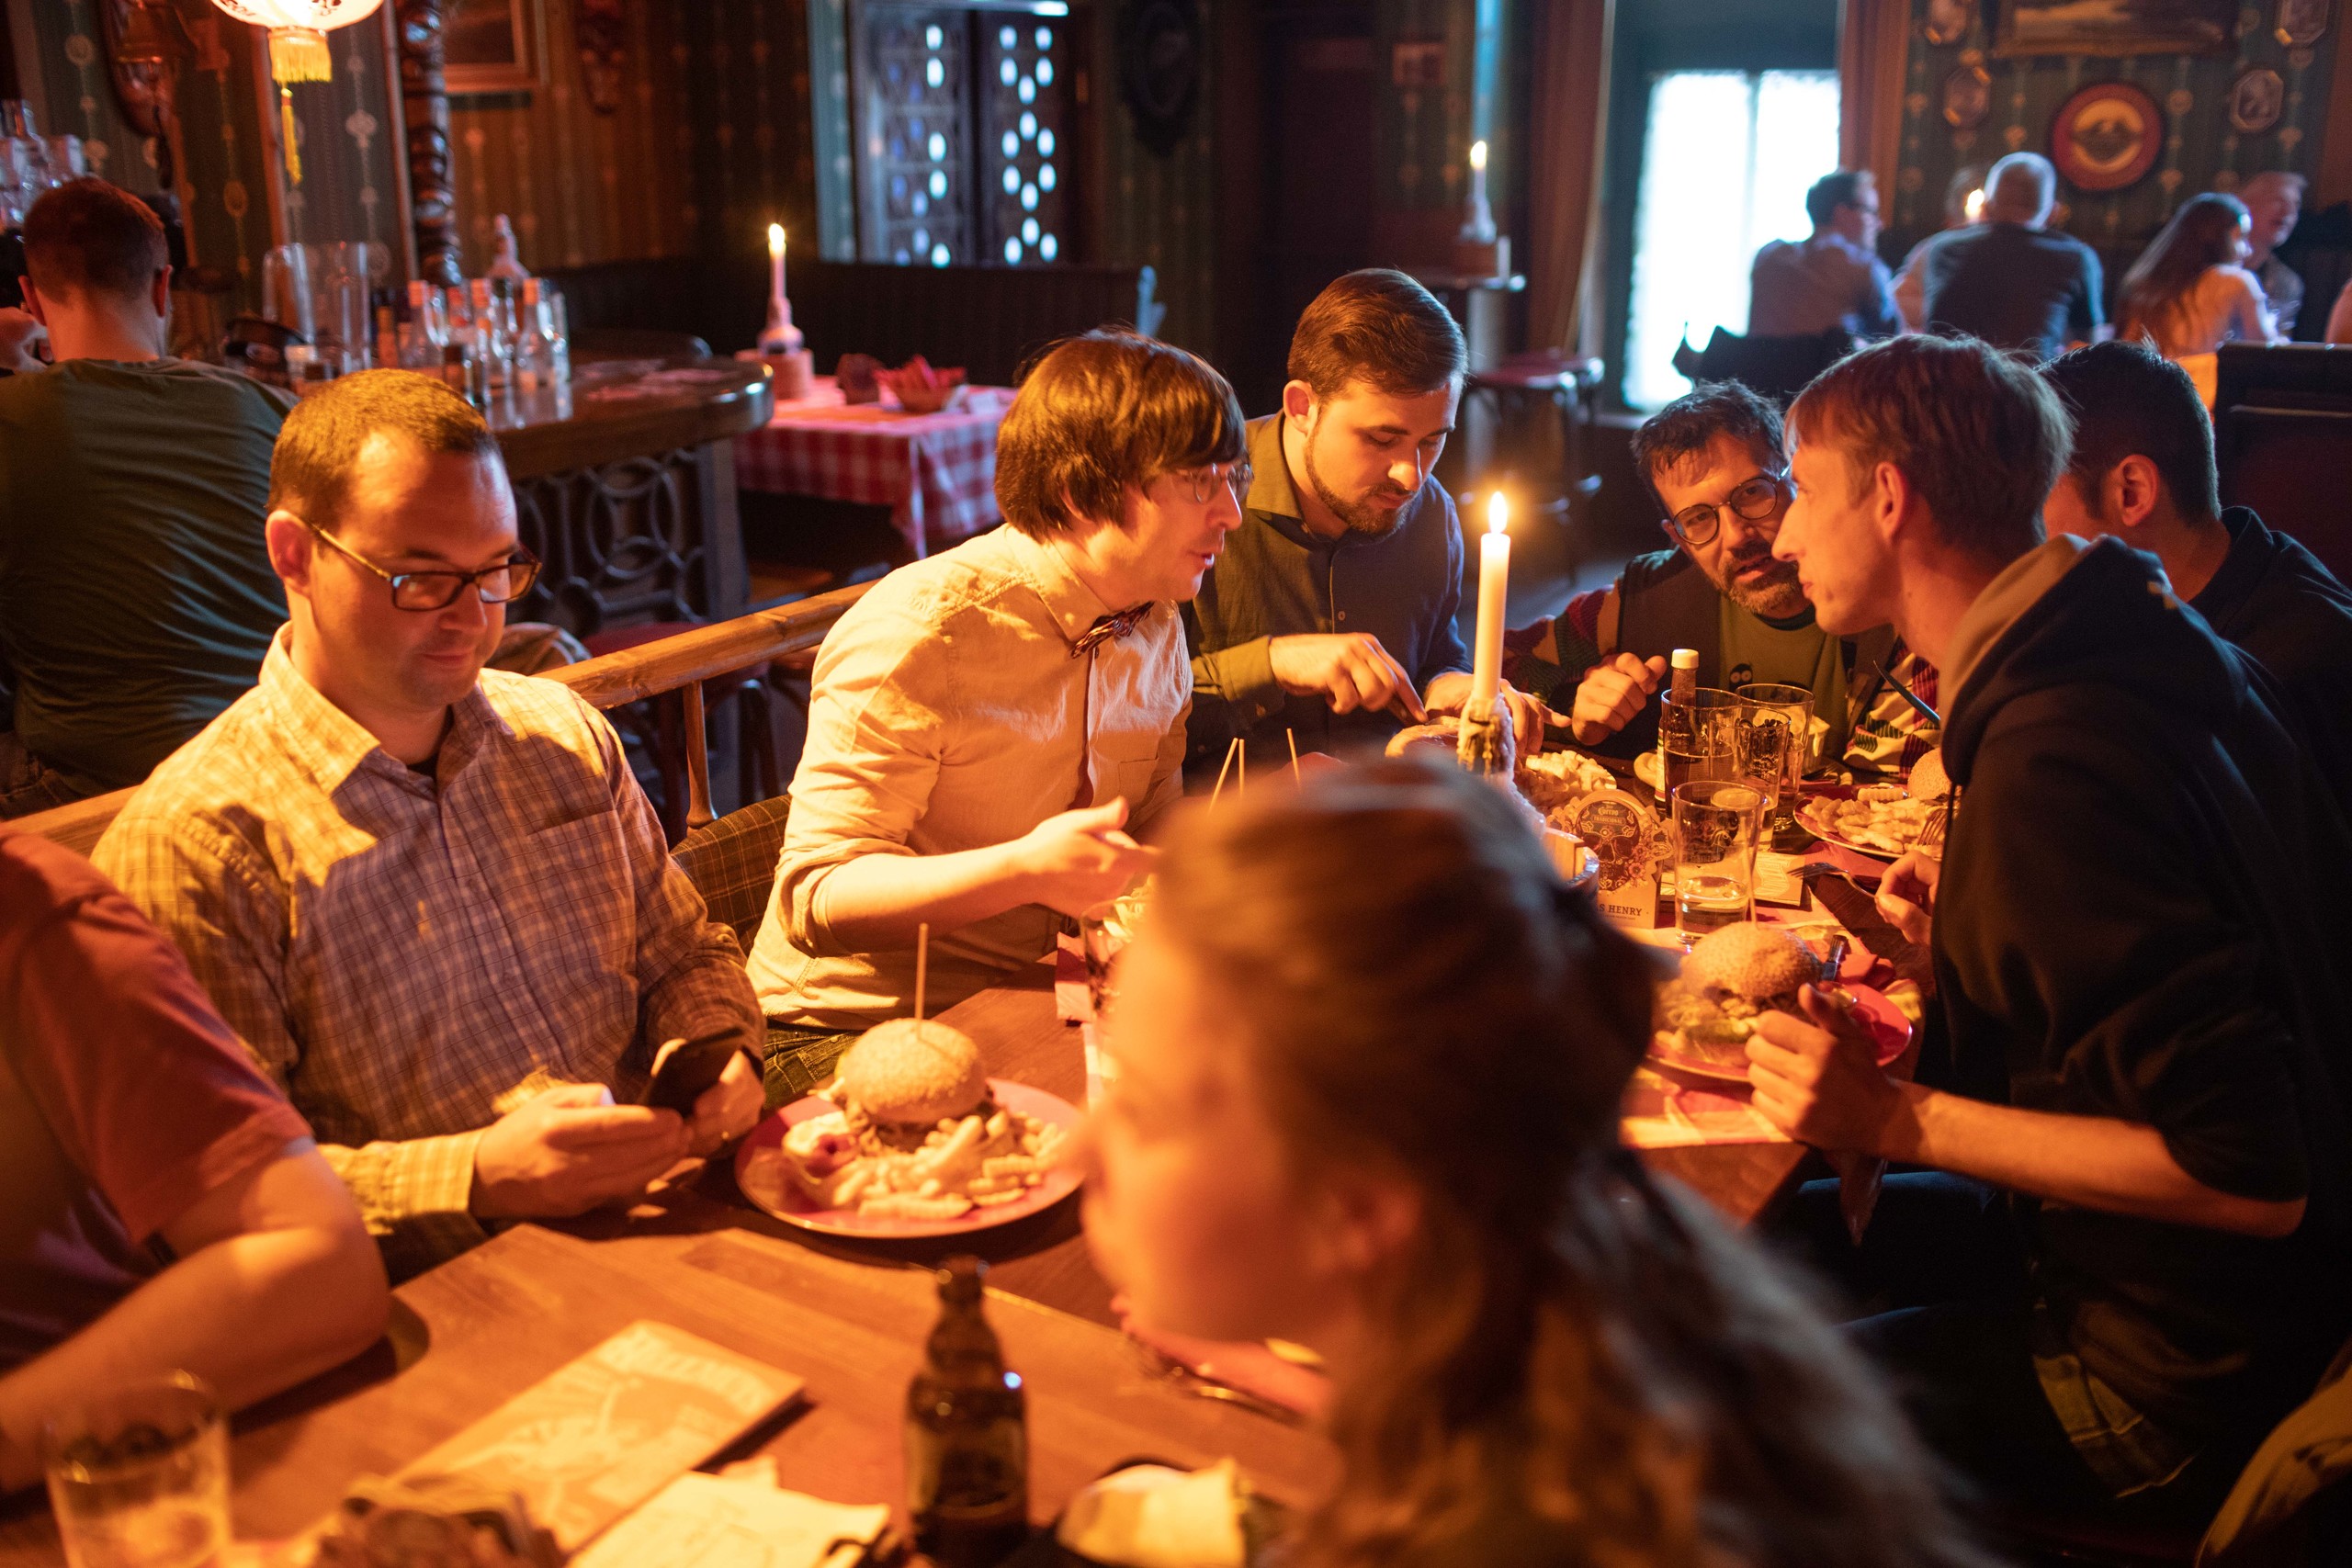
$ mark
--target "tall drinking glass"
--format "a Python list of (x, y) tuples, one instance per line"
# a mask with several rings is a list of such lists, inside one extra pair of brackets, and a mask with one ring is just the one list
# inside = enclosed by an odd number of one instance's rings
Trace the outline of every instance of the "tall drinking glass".
[(190, 1373), (99, 1386), (51, 1418), (43, 1432), (42, 1457), (53, 1511), (72, 1568), (198, 1568), (218, 1559), (230, 1539), (227, 1431), (225, 1415), (209, 1387)]
[(1763, 817), (1764, 795), (1755, 784), (1741, 780), (1697, 780), (1679, 785), (1671, 794), (1672, 838), (1676, 862), (1677, 924), (1686, 948), (1702, 935), (1752, 918), (1756, 859)]
[(1736, 774), (1738, 729), (1746, 709), (1740, 698), (1729, 691), (1698, 687), (1686, 701), (1677, 701), (1669, 693), (1661, 697), (1659, 730), (1663, 766), (1663, 793), (1669, 797), (1681, 784), (1697, 780), (1731, 778)]
[(300, 333), (306, 344), (315, 344), (317, 329), (309, 249), (300, 243), (273, 246), (263, 257), (263, 313), (266, 318)]
[(1147, 901), (1148, 882), (1114, 897), (1088, 907), (1079, 916), (1079, 934), (1090, 1002), (1082, 1031), (1086, 1066), (1088, 1103), (1091, 1104), (1101, 1088), (1116, 1079), (1115, 1065), (1100, 1045), (1101, 1032), (1115, 997), (1115, 960), (1132, 938)]
[(1746, 706), (1739, 736), (1741, 755), (1738, 776), (1766, 786), (1767, 838), (1795, 829), (1794, 816), (1809, 756), (1815, 698), (1809, 687), (1756, 682), (1742, 688), (1738, 694)]

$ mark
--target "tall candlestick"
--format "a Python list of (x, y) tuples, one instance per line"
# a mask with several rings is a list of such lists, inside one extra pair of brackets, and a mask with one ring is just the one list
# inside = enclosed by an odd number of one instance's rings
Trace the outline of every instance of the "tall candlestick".
[[(771, 298), (768, 304), (767, 323), (759, 340), (759, 352), (766, 357), (801, 354), (806, 339), (792, 321), (790, 305), (786, 291), (786, 235), (782, 225), (772, 223), (768, 229), (768, 242), (771, 263)], [(798, 392), (779, 389), (779, 397), (805, 396), (805, 386)]]
[(1472, 683), (1464, 713), (1475, 721), (1491, 717), (1498, 684), (1506, 618), (1510, 552), (1507, 502), (1499, 490), (1492, 494), (1487, 512), (1488, 530), (1482, 539)]
[(1496, 228), (1487, 194), (1487, 142), (1480, 140), (1474, 142), (1470, 151), (1471, 181), (1468, 216), (1461, 232), (1461, 239), (1483, 243), (1492, 242), (1496, 236)]
[(772, 277), (771, 289), (773, 300), (786, 299), (786, 236), (781, 224), (771, 223), (768, 228), (768, 245), (771, 261)]

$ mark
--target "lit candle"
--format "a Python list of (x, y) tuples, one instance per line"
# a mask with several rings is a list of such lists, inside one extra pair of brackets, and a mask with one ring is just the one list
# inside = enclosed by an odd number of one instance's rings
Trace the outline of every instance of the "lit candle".
[(1985, 202), (1985, 193), (1982, 187), (1969, 191), (1964, 199), (1964, 216), (1971, 224), (1979, 220)]
[(1486, 199), (1486, 183), (1488, 150), (1487, 141), (1475, 141), (1470, 150), (1469, 157), (1472, 173), (1472, 201), (1482, 202)]
[(1464, 711), (1474, 720), (1490, 717), (1498, 686), (1506, 615), (1510, 551), (1507, 502), (1499, 490), (1492, 494), (1487, 512), (1487, 532), (1482, 539), (1477, 609), (1471, 691)]
[(768, 227), (768, 245), (772, 267), (772, 299), (779, 300), (786, 299), (786, 243), (785, 230), (781, 224), (772, 223)]

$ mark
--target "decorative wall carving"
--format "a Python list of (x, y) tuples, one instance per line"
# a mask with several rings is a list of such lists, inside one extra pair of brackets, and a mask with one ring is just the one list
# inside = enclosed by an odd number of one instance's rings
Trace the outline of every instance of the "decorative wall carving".
[(397, 0), (396, 18), (418, 277), (441, 286), (455, 286), (463, 282), (451, 158), (450, 121), (445, 75), (444, 0)]

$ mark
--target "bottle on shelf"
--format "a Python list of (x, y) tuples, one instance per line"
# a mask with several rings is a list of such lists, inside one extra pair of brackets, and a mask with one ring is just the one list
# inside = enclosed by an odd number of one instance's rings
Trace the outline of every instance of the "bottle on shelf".
[(515, 307), (514, 347), (514, 374), (518, 391), (533, 392), (553, 382), (551, 354), (541, 326), (543, 304), (540, 282), (536, 278), (523, 279)]
[(494, 256), (485, 275), (492, 280), (519, 282), (530, 275), (519, 261), (516, 238), (508, 216), (503, 213), (494, 218)]
[(1025, 1398), (1021, 1377), (1005, 1367), (1000, 1342), (982, 1312), (986, 1265), (975, 1257), (952, 1258), (938, 1272), (941, 1314), (927, 1342), (923, 1365), (909, 1386), (905, 1427), (908, 1508), (916, 1529), (918, 1548), (944, 1568), (985, 1568), (1001, 1562), (1023, 1543), (1029, 1534)]
[(450, 339), (445, 303), (438, 289), (425, 280), (411, 280), (407, 287), (407, 318), (399, 328), (400, 367), (435, 374), (440, 373), (443, 362), (442, 352)]
[(489, 277), (471, 279), (469, 288), (475, 350), (491, 389), (502, 393), (512, 387), (514, 340), (505, 302)]

